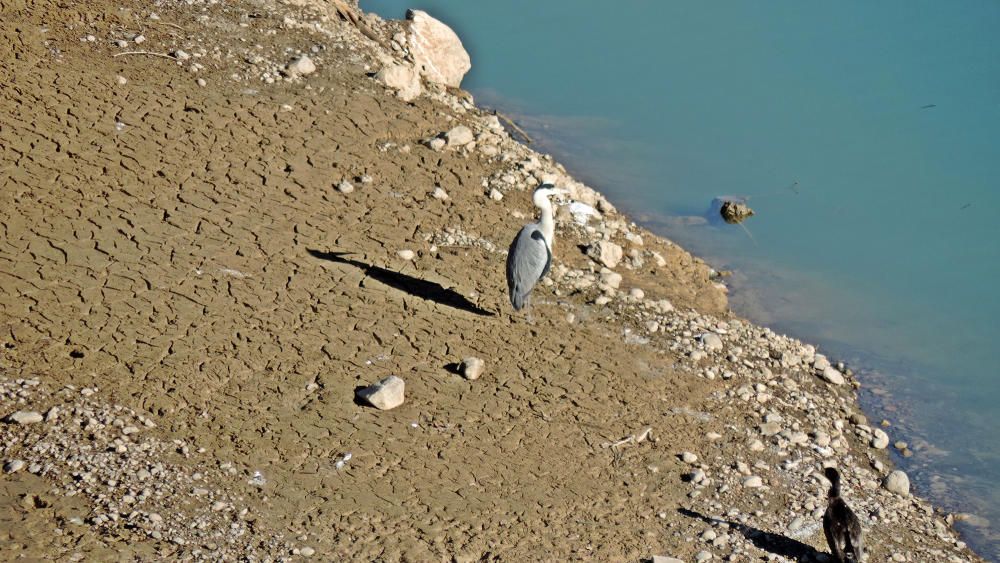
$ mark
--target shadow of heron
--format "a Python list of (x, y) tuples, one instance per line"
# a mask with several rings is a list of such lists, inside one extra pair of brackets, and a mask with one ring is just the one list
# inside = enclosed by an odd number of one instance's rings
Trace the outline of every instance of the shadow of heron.
[(345, 257), (350, 254), (343, 252), (324, 252), (308, 248), (308, 253), (316, 258), (342, 264), (350, 265), (363, 270), (366, 275), (378, 281), (395, 289), (416, 297), (460, 310), (483, 316), (496, 316), (493, 312), (482, 309), (454, 290), (445, 288), (439, 284), (398, 272)]
[(825, 561), (827, 558), (826, 554), (807, 544), (783, 535), (764, 531), (738, 522), (734, 522), (703, 515), (695, 511), (679, 507), (678, 512), (687, 517), (696, 518), (710, 524), (726, 524), (732, 529), (737, 531), (757, 547), (772, 554), (792, 559), (803, 563), (819, 561)]

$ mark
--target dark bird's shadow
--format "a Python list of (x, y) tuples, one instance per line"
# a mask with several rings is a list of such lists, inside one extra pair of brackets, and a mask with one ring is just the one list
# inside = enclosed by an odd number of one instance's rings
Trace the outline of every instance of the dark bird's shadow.
[(344, 257), (350, 253), (338, 252), (325, 252), (308, 249), (308, 253), (316, 258), (342, 264), (353, 266), (364, 271), (365, 275), (393, 288), (416, 297), (450, 307), (483, 316), (495, 316), (493, 312), (482, 309), (454, 290), (445, 288), (439, 284), (377, 266)]
[(737, 531), (758, 548), (773, 554), (788, 558), (804, 563), (824, 560), (823, 553), (811, 546), (783, 535), (767, 532), (744, 524), (706, 516), (689, 509), (679, 508), (678, 512), (685, 516), (699, 519), (710, 524), (726, 524), (732, 529)]

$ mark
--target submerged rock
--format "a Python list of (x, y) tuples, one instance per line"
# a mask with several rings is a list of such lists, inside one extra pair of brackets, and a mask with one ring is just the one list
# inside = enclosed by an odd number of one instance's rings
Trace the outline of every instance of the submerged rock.
[(732, 224), (740, 223), (754, 214), (754, 211), (744, 202), (733, 200), (727, 200), (722, 203), (720, 210), (720, 214), (725, 222)]

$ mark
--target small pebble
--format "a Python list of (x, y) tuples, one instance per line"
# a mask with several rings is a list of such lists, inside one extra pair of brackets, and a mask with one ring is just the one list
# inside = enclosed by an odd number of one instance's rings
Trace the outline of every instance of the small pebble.
[(485, 368), (485, 363), (482, 359), (475, 357), (468, 357), (463, 360), (460, 366), (460, 372), (467, 380), (476, 380), (481, 376)]
[(23, 425), (37, 423), (44, 420), (42, 414), (36, 411), (18, 411), (8, 416), (7, 419), (10, 422)]
[(16, 459), (8, 461), (3, 465), (3, 469), (4, 473), (12, 474), (22, 470), (26, 464), (23, 460)]

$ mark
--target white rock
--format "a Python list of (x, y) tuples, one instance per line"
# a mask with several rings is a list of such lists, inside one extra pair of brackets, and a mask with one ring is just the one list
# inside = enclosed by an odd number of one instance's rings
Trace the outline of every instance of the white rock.
[(723, 343), (720, 337), (714, 333), (703, 333), (700, 338), (705, 349), (709, 351), (713, 351), (722, 350), (723, 346)]
[(821, 354), (815, 354), (813, 364), (814, 369), (821, 372), (827, 368), (831, 365), (827, 358)]
[(291, 76), (305, 76), (311, 74), (316, 71), (317, 67), (310, 57), (307, 55), (302, 55), (302, 56), (294, 60), (287, 65), (286, 68), (287, 73)]
[(908, 476), (906, 473), (900, 470), (894, 470), (884, 478), (882, 484), (885, 489), (896, 494), (903, 496), (908, 496), (909, 494), (910, 484)]
[(661, 556), (652, 556), (652, 563), (684, 563), (683, 559), (678, 559), (673, 557)]
[(386, 378), (368, 387), (362, 389), (357, 392), (358, 397), (372, 406), (381, 410), (388, 410), (403, 404), (405, 384), (403, 380), (397, 376), (393, 375)]
[(826, 381), (834, 385), (841, 385), (845, 383), (845, 381), (842, 375), (839, 371), (832, 367), (827, 366), (822, 372), (821, 377)]
[(459, 87), (464, 76), (471, 68), (471, 60), (457, 35), (446, 25), (423, 11), (410, 9), (406, 15), (409, 25), (408, 43), (410, 53), (420, 74), (430, 81), (453, 87)]
[(501, 201), (504, 197), (502, 192), (501, 192), (495, 188), (492, 188), (489, 194), (490, 199), (494, 200), (495, 201)]
[(763, 486), (763, 481), (761, 477), (755, 475), (747, 477), (743, 480), (742, 485), (746, 488), (759, 488)]
[(463, 360), (460, 366), (460, 371), (465, 378), (469, 380), (476, 380), (481, 376), (485, 369), (485, 363), (482, 359), (475, 357), (468, 357)]
[(8, 421), (13, 423), (25, 425), (26, 424), (31, 424), (40, 422), (44, 419), (41, 413), (34, 411), (19, 411), (12, 414), (7, 417)]
[(299, 550), (299, 553), (304, 557), (310, 557), (315, 554), (315, 549), (311, 547), (304, 547)]
[(184, 51), (178, 49), (173, 52), (173, 55), (177, 60), (184, 61), (191, 59), (191, 55)]
[(376, 75), (375, 78), (383, 83), (387, 86), (396, 90), (397, 96), (404, 101), (408, 102), (420, 96), (422, 92), (422, 87), (419, 74), (412, 66), (405, 64), (392, 64), (382, 68)]
[(567, 207), (569, 212), (573, 217), (575, 222), (581, 225), (586, 225), (588, 222), (590, 217), (600, 217), (600, 213), (591, 206), (579, 201), (572, 201)]
[(138, 45), (142, 43), (147, 39), (141, 34), (138, 35), (136, 35), (133, 39), (134, 43)]
[(404, 249), (397, 251), (397, 256), (402, 259), (409, 261), (415, 259), (415, 251), (407, 249)]
[(439, 151), (443, 150), (447, 143), (445, 139), (440, 137), (431, 138), (427, 143), (432, 150)]
[(698, 552), (695, 556), (695, 561), (699, 563), (710, 560), (714, 557), (711, 552), (705, 551), (704, 550)]
[(3, 469), (4, 473), (12, 474), (22, 470), (26, 464), (23, 460), (16, 459), (8, 461), (3, 465)]
[(353, 192), (355, 188), (351, 183), (346, 180), (342, 180), (337, 186), (338, 191), (344, 194), (349, 194)]
[(590, 247), (590, 255), (608, 268), (613, 268), (617, 266), (621, 260), (624, 254), (623, 250), (618, 244), (608, 241), (601, 241)]
[(633, 299), (640, 300), (644, 298), (645, 294), (643, 290), (639, 288), (632, 288), (629, 290), (629, 294)]
[(432, 193), (432, 197), (439, 200), (443, 201), (449, 199), (449, 197), (447, 193), (444, 189), (440, 187), (436, 187)]
[(889, 444), (889, 437), (883, 430), (879, 428), (875, 428), (873, 431), (873, 435), (870, 441), (870, 446), (876, 449), (885, 449)]
[(694, 453), (685, 451), (680, 454), (681, 460), (685, 463), (692, 464), (696, 462), (698, 458)]
[(204, 87), (207, 85), (207, 81), (203, 78), (198, 78), (196, 81), (196, 82), (200, 87)]
[(448, 131), (444, 134), (448, 147), (455, 147), (464, 146), (476, 140), (471, 129), (464, 125), (458, 125)]
[(116, 83), (119, 85), (126, 85), (128, 82), (127, 78), (123, 77), (125, 76), (118, 75), (116, 78)]
[(601, 282), (605, 284), (614, 289), (618, 289), (622, 281), (622, 275), (617, 273), (610, 270), (602, 270), (601, 275)]

